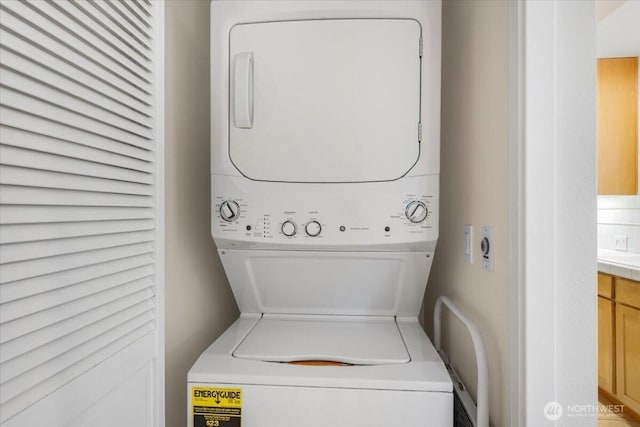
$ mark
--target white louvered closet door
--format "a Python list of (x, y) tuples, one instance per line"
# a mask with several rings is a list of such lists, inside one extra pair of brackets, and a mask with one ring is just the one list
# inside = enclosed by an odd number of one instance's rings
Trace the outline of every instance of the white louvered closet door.
[(163, 248), (159, 223), (162, 199), (161, 164), (163, 147), (161, 127), (164, 5), (148, 0), (0, 0), (0, 423), (4, 426), (162, 426), (161, 303), (157, 260)]

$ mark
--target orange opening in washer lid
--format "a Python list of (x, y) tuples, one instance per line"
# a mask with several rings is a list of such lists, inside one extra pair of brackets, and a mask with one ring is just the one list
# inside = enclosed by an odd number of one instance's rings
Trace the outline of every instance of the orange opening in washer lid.
[(296, 361), (292, 361), (288, 362), (289, 364), (305, 366), (352, 366), (354, 365), (338, 361), (320, 360), (298, 360)]

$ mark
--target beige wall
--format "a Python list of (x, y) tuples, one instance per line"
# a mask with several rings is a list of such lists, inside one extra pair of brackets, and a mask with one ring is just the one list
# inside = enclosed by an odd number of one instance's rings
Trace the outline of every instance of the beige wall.
[(165, 325), (166, 427), (179, 427), (187, 424), (187, 394), (186, 380), (187, 372), (201, 352), (237, 317), (238, 311), (210, 235), (209, 96), (209, 1), (181, 1), (166, 2), (166, 210), (166, 280)]
[[(477, 324), (485, 342), (490, 365), (490, 417), (492, 426), (509, 426), (509, 312), (509, 105), (509, 3), (502, 1), (443, 1), (442, 123), (440, 237), (425, 301), (425, 319), (430, 335), (432, 330), (432, 313), (436, 298), (446, 294)], [(476, 375), (474, 353), (470, 338), (463, 326), (454, 321), (446, 321), (443, 333), (443, 345), (454, 366), (475, 397)], [(494, 226), (495, 272), (483, 271), (479, 260), (480, 231), (483, 225)], [(464, 224), (472, 224), (474, 228), (474, 262), (471, 266), (465, 262), (463, 254)]]

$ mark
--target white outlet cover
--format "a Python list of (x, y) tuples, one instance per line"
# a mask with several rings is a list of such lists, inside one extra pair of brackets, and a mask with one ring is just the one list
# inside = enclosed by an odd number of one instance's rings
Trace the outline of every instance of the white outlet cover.
[(483, 226), (482, 229), (481, 239), (480, 256), (482, 267), (485, 270), (490, 271), (494, 271), (495, 268), (494, 263), (494, 246), (493, 227), (489, 226)]
[(613, 238), (615, 238), (615, 249), (618, 251), (622, 251), (626, 252), (628, 249), (628, 237), (625, 235), (617, 235)]
[(465, 223), (464, 228), (464, 258), (469, 264), (473, 264), (473, 226)]

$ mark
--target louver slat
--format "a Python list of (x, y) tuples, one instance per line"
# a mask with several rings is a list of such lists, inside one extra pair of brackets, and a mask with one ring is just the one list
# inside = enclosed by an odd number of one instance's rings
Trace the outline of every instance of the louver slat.
[[(116, 92), (114, 100), (114, 91), (99, 91), (95, 88), (89, 88), (66, 76), (53, 71), (45, 67), (40, 61), (44, 62), (42, 56), (28, 59), (6, 48), (0, 48), (0, 55), (2, 59), (3, 68), (0, 72), (0, 77), (9, 80), (8, 75), (15, 80), (15, 76), (11, 77), (10, 72), (19, 76), (26, 76), (14, 83), (9, 82), (5, 83), (14, 89), (21, 90), (27, 93), (33, 93), (33, 88), (37, 85), (51, 88), (72, 97), (79, 98), (92, 106), (96, 106), (121, 119), (131, 122), (133, 131), (139, 134), (146, 135), (146, 131), (152, 126), (151, 118), (131, 108), (123, 109), (123, 97), (118, 97)], [(34, 81), (34, 76), (38, 76), (38, 82)]]
[(70, 270), (66, 270), (44, 276), (32, 277), (3, 284), (1, 288), (2, 292), (3, 303), (7, 303), (22, 298), (27, 298), (42, 293), (96, 279), (103, 280), (108, 276), (120, 273), (130, 273), (136, 269), (149, 266), (153, 264), (153, 259), (151, 255), (146, 253), (135, 256), (126, 253), (121, 257), (116, 257), (112, 259), (91, 264)]
[[(85, 73), (94, 75), (99, 79), (144, 104), (150, 105), (148, 99), (149, 92), (145, 89), (138, 86), (135, 81), (131, 81), (127, 73), (120, 74), (99, 63), (79, 52), (73, 45), (73, 41), (64, 42), (46, 31), (56, 31), (55, 27), (48, 21), (25, 6), (21, 6), (21, 1), (0, 2), (0, 10), (4, 11), (0, 15), (0, 24), (9, 32), (19, 35), (29, 43), (58, 57), (77, 68), (83, 69)], [(6, 8), (23, 9), (30, 16), (19, 18), (15, 10)], [(38, 21), (40, 25), (35, 24), (31, 19)]]
[(155, 22), (153, 2), (142, 0), (66, 1), (16, 1), (0, 2), (0, 345), (0, 424), (21, 419), (21, 412), (36, 408), (39, 401), (55, 395), (56, 391), (109, 359), (156, 334), (156, 163), (154, 75), (153, 28)]
[(109, 193), (137, 195), (152, 195), (153, 189), (141, 184), (83, 176), (37, 170), (31, 170), (23, 168), (7, 166), (0, 166), (0, 177), (6, 184), (13, 185), (20, 185), (28, 187), (33, 187), (90, 191)]
[(58, 88), (53, 88), (47, 85), (26, 77), (16, 72), (5, 69), (0, 71), (0, 85), (5, 86), (13, 91), (22, 93), (40, 101), (49, 102), (61, 108), (108, 125), (120, 130), (145, 138), (151, 138), (151, 129), (133, 123), (130, 119), (106, 110), (89, 102), (87, 98), (80, 99), (76, 96)]
[(102, 14), (111, 21), (112, 24), (122, 30), (121, 33), (128, 34), (137, 45), (147, 51), (151, 49), (150, 39), (144, 31), (140, 31), (139, 27), (132, 26), (128, 20), (119, 12), (117, 8), (113, 6), (114, 1), (91, 1), (92, 5)]
[[(128, 93), (123, 91), (118, 86), (111, 83), (108, 79), (104, 79), (84, 68), (78, 67), (75, 63), (67, 61), (49, 48), (18, 37), (11, 32), (0, 29), (0, 46), (3, 46), (3, 51), (10, 52), (22, 57), (31, 62), (49, 70), (53, 73), (65, 77), (69, 81), (95, 91), (118, 102), (124, 111), (136, 111), (149, 119), (151, 116), (151, 106), (142, 102)], [(31, 75), (35, 78), (44, 80), (48, 75), (41, 73)], [(7, 62), (4, 66), (8, 68), (15, 65), (7, 55)], [(3, 56), (3, 64), (5, 59)]]
[(75, 298), (63, 304), (55, 305), (55, 298), (44, 296), (44, 302), (49, 302), (44, 306), (51, 306), (34, 313), (30, 312), (16, 320), (7, 322), (2, 329), (3, 333), (2, 342), (8, 342), (13, 336), (13, 339), (20, 339), (17, 334), (23, 335), (46, 328), (49, 326), (74, 317), (82, 313), (91, 311), (96, 308), (107, 303), (114, 301), (152, 286), (152, 282), (146, 279), (142, 279), (125, 283), (119, 286), (114, 286), (97, 293), (83, 297)]
[(137, 16), (132, 13), (129, 8), (126, 7), (123, 2), (119, 1), (113, 1), (106, 4), (113, 9), (119, 15), (124, 18), (124, 19), (131, 28), (136, 28), (143, 37), (149, 39), (146, 36), (150, 24), (141, 19)]
[[(60, 24), (50, 17), (35, 9), (41, 7), (51, 13), (55, 13), (55, 9), (47, 7), (47, 2), (33, 2), (12, 1), (3, 3), (4, 9), (16, 16), (33, 28), (40, 30), (46, 29), (47, 34), (58, 43), (63, 46), (70, 52), (94, 63), (105, 71), (121, 81), (131, 85), (143, 94), (151, 94), (150, 81), (142, 78), (110, 57), (103, 51), (87, 43), (83, 38), (73, 33), (71, 29)], [(83, 36), (89, 35), (85, 30)]]
[(62, 124), (32, 115), (27, 112), (20, 111), (0, 106), (0, 124), (5, 125), (3, 128), (10, 127), (26, 131), (33, 130), (37, 130), (36, 135), (47, 136), (66, 141), (101, 149), (105, 151), (119, 154), (146, 161), (153, 161), (153, 152), (116, 141), (115, 141), (93, 133), (90, 133), (83, 129), (69, 127)]
[(87, 206), (107, 206), (130, 207), (134, 206), (145, 207), (149, 207), (153, 206), (153, 201), (151, 197), (134, 196), (118, 194), (104, 193), (94, 193), (78, 191), (53, 189), (45, 189), (29, 187), (22, 187), (3, 185), (0, 188), (0, 198), (4, 204), (13, 205), (17, 204), (34, 205), (64, 205)]
[(101, 34), (94, 30), (95, 26), (91, 26), (81, 21), (82, 17), (78, 9), (72, 6), (68, 3), (58, 2), (32, 2), (28, 5), (35, 9), (69, 33), (81, 40), (86, 46), (95, 50), (100, 54), (116, 62), (124, 68), (132, 72), (142, 81), (148, 85), (150, 82), (150, 77), (151, 69), (149, 61), (139, 61), (136, 56), (132, 57), (129, 52), (122, 52), (126, 47), (122, 45), (116, 46), (117, 40), (105, 32)]
[[(110, 357), (122, 351), (127, 347), (147, 336), (153, 332), (154, 327), (152, 322), (148, 322), (129, 332), (123, 328), (110, 335), (99, 340), (95, 340), (90, 343), (96, 350), (82, 359), (73, 353), (66, 358), (57, 360), (55, 365), (47, 364), (42, 366), (34, 375), (36, 379), (30, 378), (26, 387), (22, 385), (23, 393), (19, 394), (15, 391), (16, 386), (6, 387), (0, 386), (0, 395), (4, 396), (5, 389), (12, 391), (13, 399), (0, 401), (3, 411), (0, 415), (4, 420), (8, 419), (45, 396), (49, 395), (70, 381), (88, 371)], [(29, 387), (29, 383), (34, 385)]]
[(116, 233), (133, 232), (147, 230), (152, 230), (154, 227), (154, 221), (146, 219), (139, 220), (99, 221), (92, 221), (72, 223), (64, 223), (53, 226), (50, 224), (28, 224), (6, 225), (0, 238), (0, 243), (5, 244), (25, 242), (34, 242), (83, 236), (95, 236)]
[[(20, 334), (20, 330), (14, 329), (14, 334), (11, 333), (11, 324), (6, 323), (46, 309), (61, 305), (91, 295), (145, 278), (149, 278), (154, 274), (150, 265), (144, 265), (129, 270), (119, 271), (109, 275), (103, 276), (61, 287), (41, 287), (39, 293), (32, 294), (28, 299), (15, 299), (6, 303), (0, 316), (1, 322), (0, 331), (4, 332), (0, 340), (7, 342), (17, 337), (16, 333)], [(98, 299), (99, 303), (105, 301)], [(0, 358), (5, 356), (0, 354)]]
[[(4, 384), (0, 384), (0, 404), (3, 404), (18, 396), (18, 394), (27, 392), (35, 388), (41, 387), (43, 378), (48, 379), (58, 374), (62, 374), (67, 370), (75, 370), (85, 360), (104, 351), (104, 349), (122, 341), (127, 335), (132, 333), (140, 328), (144, 328), (146, 333), (153, 331), (152, 316), (145, 316), (148, 317), (141, 322), (127, 322), (72, 349), (55, 358), (50, 359), (48, 362), (28, 371), (24, 374)], [(136, 323), (142, 323), (140, 326)]]
[(108, 165), (115, 166), (119, 169), (131, 170), (148, 173), (153, 173), (153, 164), (147, 161), (137, 159), (122, 154), (118, 154), (87, 146), (50, 137), (40, 134), (36, 134), (20, 129), (0, 125), (0, 143), (8, 146), (25, 149), (28, 149), (30, 153), (47, 153), (73, 159), (77, 159), (93, 163), (92, 169), (97, 165)]
[(13, 146), (5, 146), (0, 144), (0, 164), (45, 171), (60, 172), (76, 175), (101, 178), (117, 181), (121, 181), (144, 184), (153, 184), (153, 177), (149, 174), (131, 170), (119, 167), (106, 165), (81, 159), (73, 159), (56, 155), (20, 148)]
[(32, 206), (0, 205), (0, 219), (3, 224), (26, 224), (72, 222), (107, 221), (133, 219), (154, 219), (153, 210), (150, 208), (111, 207), (47, 206)]
[(141, 184), (111, 179), (97, 178), (75, 174), (59, 172), (54, 172), (2, 165), (0, 168), (0, 180), (6, 184), (11, 185), (20, 185), (30, 187), (50, 188), (101, 192), (110, 193), (141, 195), (153, 195), (153, 188), (148, 185)]
[[(145, 48), (141, 48), (140, 44), (136, 42), (130, 34), (125, 32), (119, 31), (114, 27), (114, 23), (92, 2), (88, 1), (75, 1), (68, 3), (64, 3), (74, 6), (85, 14), (95, 27), (99, 27), (103, 29), (115, 39), (145, 60), (150, 61), (149, 51)], [(70, 9), (71, 7), (66, 8)]]
[[(140, 323), (145, 323), (151, 321), (154, 317), (148, 312), (148, 307), (142, 307), (147, 309), (143, 313), (129, 312), (128, 316), (120, 312), (106, 318), (93, 323), (87, 327), (63, 336), (55, 340), (36, 348), (27, 355), (19, 356), (6, 362), (6, 369), (2, 372), (8, 374), (0, 379), (0, 384), (3, 384), (31, 371), (38, 366), (46, 363), (52, 359), (61, 356), (66, 352), (68, 348), (75, 348), (89, 341), (94, 337), (106, 333), (115, 328), (123, 324)], [(143, 298), (147, 296), (148, 292), (139, 294)]]
[(0, 86), (0, 98), (5, 106), (20, 111), (29, 113), (37, 116), (69, 127), (81, 129), (100, 136), (119, 142), (131, 145), (145, 149), (149, 148), (149, 140), (121, 129), (114, 127), (111, 125), (68, 109), (9, 88)]
[(152, 64), (150, 58), (145, 51), (133, 49), (130, 44), (124, 41), (98, 18), (96, 14), (89, 13), (92, 7), (88, 1), (70, 3), (64, 2), (53, 2), (53, 6), (57, 8), (72, 19), (86, 31), (110, 46), (122, 55), (147, 72), (151, 72)]
[(146, 19), (148, 24), (150, 25), (149, 22), (150, 22), (151, 14), (148, 9), (139, 2), (129, 2), (128, 5), (129, 6), (136, 9), (138, 11), (134, 12), (138, 14), (140, 13), (144, 14), (142, 16)]
[(130, 244), (153, 241), (155, 233), (151, 230), (147, 231), (130, 232), (91, 236), (49, 240), (45, 241), (25, 242), (1, 245), (0, 248), (0, 264), (4, 264), (14, 262), (18, 262), (54, 256), (128, 245)]
[(102, 305), (93, 309), (77, 315), (72, 318), (59, 322), (46, 328), (37, 330), (28, 334), (20, 333), (19, 338), (11, 340), (3, 344), (3, 351), (0, 355), (0, 364), (24, 355), (28, 355), (31, 351), (76, 331), (82, 329), (83, 325), (90, 325), (112, 315), (122, 316), (126, 316), (130, 314), (137, 315), (150, 310), (153, 308), (152, 302), (147, 298), (145, 293), (136, 293), (126, 297), (120, 298)]
[(22, 280), (31, 277), (49, 274), (81, 267), (97, 262), (103, 262), (120, 258), (124, 256), (132, 256), (152, 253), (153, 249), (152, 245), (148, 243), (139, 243), (122, 247), (102, 249), (41, 259), (31, 260), (22, 262), (5, 264), (2, 265), (3, 273), (0, 279), (0, 283), (5, 283), (17, 280)]
[(135, 21), (141, 23), (144, 27), (149, 28), (151, 25), (148, 15), (142, 12), (139, 8), (135, 7), (135, 2), (121, 1), (119, 4), (129, 11), (132, 15), (128, 15), (135, 17)]
[[(74, 348), (88, 341), (93, 337), (105, 333), (119, 325), (129, 323), (137, 317), (139, 321), (148, 322), (153, 318), (148, 311), (149, 306), (142, 303), (142, 307), (147, 309), (141, 313), (132, 312), (126, 313), (118, 312), (105, 319), (102, 319), (84, 328), (58, 338), (34, 349), (29, 354), (16, 357), (6, 362), (4, 373), (5, 372), (9, 374), (0, 379), (1, 383), (5, 383), (26, 373), (51, 359), (59, 356), (70, 348)], [(149, 294), (141, 292), (140, 296), (144, 298)]]
[(64, 40), (68, 37), (72, 37), (77, 41), (81, 52), (88, 53), (87, 50), (93, 50), (94, 54), (88, 54), (92, 57), (99, 57), (102, 63), (120, 73), (127, 76), (129, 80), (146, 91), (150, 91), (150, 69), (142, 64), (133, 61), (116, 49), (109, 43), (98, 37), (91, 31), (81, 25), (74, 19), (65, 13), (63, 9), (53, 3), (45, 2), (29, 2), (28, 6), (41, 15), (59, 27), (65, 34), (60, 36), (60, 40)]

